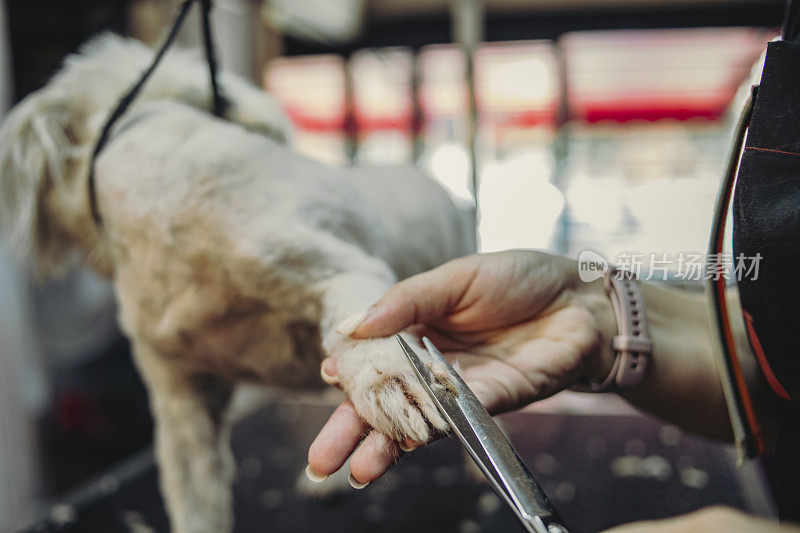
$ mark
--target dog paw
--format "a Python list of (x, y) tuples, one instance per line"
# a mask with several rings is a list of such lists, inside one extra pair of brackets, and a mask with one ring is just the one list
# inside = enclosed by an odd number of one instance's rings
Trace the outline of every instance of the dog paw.
[[(336, 354), (340, 386), (349, 396), (359, 414), (375, 429), (402, 443), (406, 439), (423, 443), (429, 442), (437, 435), (445, 433), (449, 428), (411, 366), (396, 339), (390, 338), (359, 340), (343, 340), (337, 347)], [(428, 360), (427, 364), (443, 387), (451, 387), (446, 369), (441, 365)], [(403, 337), (425, 361), (428, 355), (415, 339), (408, 335)]]

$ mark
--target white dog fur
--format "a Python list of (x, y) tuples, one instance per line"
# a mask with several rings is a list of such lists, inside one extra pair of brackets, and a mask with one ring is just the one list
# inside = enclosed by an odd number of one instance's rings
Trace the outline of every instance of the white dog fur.
[(458, 210), (440, 186), (411, 168), (331, 168), (300, 156), (289, 147), (290, 125), (272, 98), (234, 76), (222, 75), (221, 84), (233, 105), (227, 122), (210, 116), (207, 71), (195, 53), (171, 51), (133, 107), (116, 126), (96, 165), (97, 197), (104, 224), (98, 228), (91, 218), (87, 193), (88, 157), (107, 114), (152, 58), (152, 51), (136, 42), (103, 35), (70, 58), (47, 86), (26, 98), (7, 117), (0, 131), (0, 223), (20, 250), (32, 258), (42, 276), (55, 274), (77, 256), (113, 281), (119, 304), (119, 322), (132, 343), (136, 364), (148, 388), (156, 426), (156, 451), (162, 487), (174, 532), (225, 532), (232, 528), (230, 485), (234, 474), (225, 413), (235, 382), (243, 380), (299, 387), (319, 383), (319, 364), (324, 354), (337, 355), (342, 387), (369, 424), (394, 438), (424, 441), (447, 427), (414, 377), (393, 338), (353, 341), (334, 331), (338, 323), (368, 307), (397, 280), (472, 251), (471, 216)]

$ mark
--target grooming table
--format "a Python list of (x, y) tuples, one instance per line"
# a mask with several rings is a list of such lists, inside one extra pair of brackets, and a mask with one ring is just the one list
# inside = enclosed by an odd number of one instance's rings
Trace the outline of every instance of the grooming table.
[[(482, 531), (512, 532), (521, 530), (512, 513), (503, 506), (486, 483), (467, 468), (459, 442), (450, 437), (404, 456), (387, 475), (359, 492), (340, 482), (339, 489), (321, 488), (333, 478), (314, 488), (326, 494), (307, 495), (296, 489), (306, 463), (307, 447), (334, 407), (295, 401), (285, 401), (264, 406), (238, 423), (233, 434), (233, 447), (238, 466), (235, 494), (236, 532), (398, 532), (419, 531), (471, 533)], [(773, 511), (757, 464), (737, 469), (731, 447), (688, 435), (674, 427), (641, 415), (580, 415), (522, 412), (500, 416), (504, 429), (573, 532), (592, 532), (630, 521), (671, 516), (713, 504), (723, 504), (769, 516)], [(103, 532), (130, 532), (167, 531), (167, 520), (157, 488), (156, 470), (150, 450), (146, 450), (54, 504), (26, 531)]]

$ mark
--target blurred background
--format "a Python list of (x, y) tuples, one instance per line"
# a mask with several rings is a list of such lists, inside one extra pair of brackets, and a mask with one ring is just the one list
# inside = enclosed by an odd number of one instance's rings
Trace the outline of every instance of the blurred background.
[[(477, 206), (479, 250), (490, 251), (516, 247), (545, 249), (575, 257), (588, 248), (609, 259), (632, 253), (676, 256), (706, 250), (712, 211), (736, 116), (750, 85), (760, 74), (759, 60), (767, 42), (777, 36), (785, 4), (775, 0), (217, 0), (212, 15), (221, 64), (275, 95), (297, 126), (296, 149), (331, 165), (413, 163), (429, 171), (461, 204)], [(149, 447), (151, 429), (145, 392), (131, 365), (128, 346), (116, 327), (113, 296), (107, 283), (79, 268), (58, 280), (39, 285), (0, 244), (0, 531), (18, 530), (45, 510), (54, 523), (50, 504), (74, 492), (121, 461)], [(165, 0), (83, 1), (5, 0), (0, 3), (0, 113), (45, 83), (63, 57), (99, 31), (109, 30), (157, 44), (178, 3)], [(738, 500), (715, 499), (768, 515), (773, 512), (761, 470), (736, 474), (724, 445), (690, 442), (699, 457), (722, 457), (719, 487), (731, 486)], [(690, 452), (677, 452), (665, 478), (663, 465), (620, 471), (661, 482), (674, 481), (677, 491), (715, 486)], [(539, 412), (578, 417), (590, 413), (619, 417), (640, 416), (616, 400), (566, 394), (545, 402)], [(620, 456), (651, 457), (648, 446), (675, 446), (674, 430), (645, 422), (628, 430), (649, 435), (620, 441)], [(180, 39), (187, 46), (199, 44), (198, 20), (187, 22)], [(55, 523), (70, 524), (76, 517), (56, 505)], [(541, 476), (553, 471), (546, 459), (535, 467)], [(689, 498), (676, 512), (706, 500)], [(565, 501), (577, 501), (574, 486)]]

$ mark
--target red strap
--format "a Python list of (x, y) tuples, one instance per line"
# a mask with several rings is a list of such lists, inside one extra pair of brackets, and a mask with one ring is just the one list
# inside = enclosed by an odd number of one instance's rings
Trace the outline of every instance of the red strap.
[(790, 402), (791, 400), (790, 396), (782, 386), (772, 370), (767, 360), (764, 352), (753, 325), (753, 319), (751, 314), (743, 310), (748, 337), (752, 348), (756, 356), (760, 368), (763, 374), (771, 388), (779, 397)]

